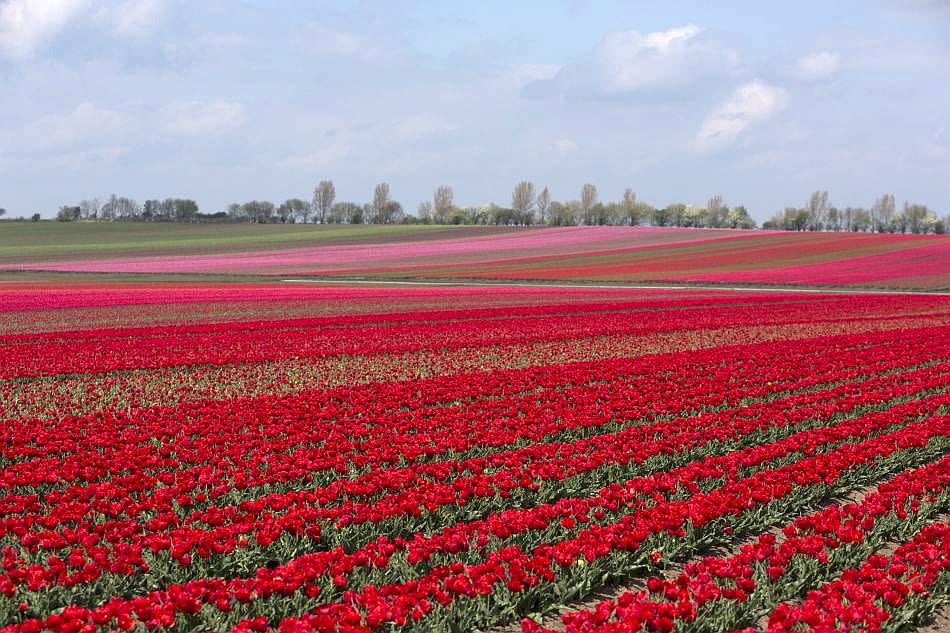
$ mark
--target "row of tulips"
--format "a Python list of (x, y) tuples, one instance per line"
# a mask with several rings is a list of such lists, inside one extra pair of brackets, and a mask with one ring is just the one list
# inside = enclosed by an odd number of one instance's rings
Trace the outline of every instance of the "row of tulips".
[[(706, 305), (699, 301), (690, 310), (677, 307), (640, 312), (640, 304), (625, 312), (612, 303), (603, 311), (586, 314), (575, 306), (570, 314), (530, 314), (508, 317), (427, 319), (426, 313), (398, 315), (400, 321), (378, 324), (334, 324), (329, 326), (274, 322), (258, 328), (246, 324), (236, 327), (232, 324), (150, 328), (105, 332), (104, 336), (66, 337), (60, 333), (47, 338), (31, 335), (20, 341), (21, 335), (0, 344), (0, 378), (20, 378), (73, 373), (92, 374), (133, 369), (202, 364), (220, 365), (296, 357), (315, 358), (346, 355), (366, 356), (431, 348), (434, 340), (441, 351), (473, 346), (485, 347), (515, 341), (520, 343), (626, 334), (651, 334), (701, 328), (710, 329), (732, 327), (738, 323), (758, 325), (806, 323), (816, 325), (848, 316), (853, 320), (886, 320), (894, 317), (884, 310), (865, 316), (854, 316), (855, 300), (849, 297), (819, 300), (753, 301)], [(924, 309), (929, 315), (946, 319), (950, 314), (945, 307), (932, 306), (928, 297)]]
[[(198, 611), (206, 603), (227, 614), (239, 603), (263, 599), (273, 595), (297, 595), (300, 602), (312, 601), (318, 596), (329, 597), (352, 582), (362, 593), (344, 592), (343, 601), (317, 608), (316, 618), (356, 617), (360, 596), (374, 597), (372, 586), (358, 577), (395, 573), (388, 581), (406, 577), (414, 567), (424, 574), (417, 580), (403, 580), (386, 613), (399, 614), (399, 606), (418, 600), (437, 600), (466, 594), (447, 589), (466, 579), (490, 577), (511, 589), (509, 572), (527, 567), (540, 570), (541, 561), (547, 561), (547, 571), (522, 586), (528, 588), (543, 577), (552, 582), (558, 567), (573, 569), (572, 565), (582, 557), (590, 562), (611, 555), (613, 549), (636, 550), (652, 535), (669, 532), (681, 538), (689, 522), (693, 531), (722, 518), (754, 512), (760, 505), (796, 493), (796, 487), (833, 485), (843, 474), (871, 460), (881, 460), (902, 448), (927, 445), (931, 438), (942, 438), (948, 430), (946, 416), (937, 416), (857, 444), (838, 445), (834, 451), (818, 453), (772, 469), (758, 470), (747, 476), (736, 464), (749, 464), (782, 454), (781, 447), (752, 447), (749, 458), (723, 456), (717, 469), (710, 461), (695, 463), (673, 474), (673, 482), (663, 474), (608, 487), (596, 497), (580, 504), (566, 500), (537, 510), (515, 522), (513, 513), (500, 513), (498, 522), (473, 523), (474, 530), (462, 538), (458, 530), (451, 530), (428, 543), (378, 540), (365, 551), (348, 558), (340, 548), (321, 554), (311, 554), (271, 570), (259, 570), (255, 577), (231, 582), (197, 581), (131, 601), (112, 601), (93, 611), (72, 609), (70, 614), (96, 620), (130, 611), (134, 605), (153, 622), (171, 623), (176, 612), (183, 616)], [(549, 544), (540, 543), (533, 554), (514, 544), (485, 548), (506, 523), (522, 526), (498, 533), (512, 543), (525, 543), (525, 529), (550, 538), (549, 525), (557, 528), (552, 534), (587, 524), (572, 537)], [(426, 562), (439, 547), (457, 559), (464, 544), (481, 542), (482, 562), (433, 564)], [(697, 472), (714, 482), (725, 476), (726, 484), (704, 491), (695, 485)], [(388, 559), (407, 546), (411, 549), (403, 565), (394, 565)], [(515, 568), (498, 568), (499, 563), (517, 551)], [(909, 461), (902, 452), (888, 467), (901, 469)], [(681, 486), (696, 494), (679, 499), (674, 492)], [(851, 430), (852, 435), (873, 433), (871, 426)], [(798, 455), (814, 452), (800, 441)], [(943, 442), (930, 449), (943, 451), (950, 447)], [(420, 586), (433, 594), (411, 593)], [(882, 473), (875, 471), (865, 475), (874, 478)], [(57, 626), (58, 618), (44, 626)], [(411, 552), (428, 552), (423, 558)]]
[[(826, 429), (821, 422), (810, 425), (803, 422), (789, 428), (800, 429), (799, 433), (759, 446), (761, 441), (787, 433), (782, 427), (773, 427), (772, 433), (751, 433), (732, 443), (722, 444), (710, 435), (707, 442), (698, 444), (696, 451), (685, 450), (672, 460), (640, 466), (632, 463), (627, 470), (637, 472), (661, 465), (686, 464), (666, 473), (657, 473), (644, 479), (642, 492), (673, 494), (679, 489), (698, 490), (698, 482), (734, 476), (751, 468), (765, 467), (771, 462), (804, 452), (828, 450), (844, 439), (876, 432), (910, 417), (930, 414), (947, 402), (947, 398), (935, 396), (923, 402), (910, 403), (856, 420), (844, 421)], [(436, 552), (459, 553), (477, 535), (509, 538), (520, 533), (520, 529), (545, 529), (560, 519), (573, 521), (575, 516), (583, 516), (585, 523), (592, 512), (602, 518), (617, 508), (616, 504), (603, 505), (611, 494), (611, 488), (596, 490), (597, 472), (588, 478), (596, 493), (589, 497), (565, 498), (524, 511), (499, 510), (485, 520), (452, 524), (452, 516), (443, 511), (438, 514), (439, 524), (445, 524), (437, 539), (399, 538), (395, 541), (397, 549), (407, 549), (407, 561), (417, 563), (430, 558)], [(238, 547), (245, 548), (239, 559), (246, 563), (256, 557), (261, 564), (267, 560), (267, 550), (254, 547), (280, 537), (273, 532), (258, 532), (253, 540), (237, 539), (216, 528), (199, 541), (199, 559), (215, 556), (210, 562), (195, 565), (194, 573), (202, 577), (220, 567), (223, 557)], [(32, 590), (42, 586), (42, 577), (61, 573), (60, 581), (70, 585), (84, 580), (84, 574), (53, 558), (56, 564), (45, 569), (35, 563), (22, 571), (24, 562), (11, 554), (6, 563), (12, 578), (23, 579)], [(271, 513), (246, 523), (248, 533), (264, 521), (276, 520), (271, 529), (302, 538), (320, 538), (318, 527), (312, 523), (317, 513), (311, 509), (310, 514), (299, 512), (284, 516), (293, 520), (285, 521)], [(401, 518), (394, 528), (409, 535), (432, 524), (432, 517), (410, 518)], [(386, 539), (360, 546), (350, 560), (367, 562), (378, 547), (387, 548), (391, 542)], [(125, 557), (121, 564), (108, 566), (113, 570), (141, 562), (141, 549), (118, 548)], [(324, 544), (349, 540), (351, 548), (356, 546), (348, 529), (323, 536)], [(181, 528), (172, 532), (170, 541), (180, 546), (195, 535)], [(108, 561), (106, 548), (96, 547), (92, 557), (101, 565)], [(81, 550), (73, 548), (66, 560), (75, 560), (74, 567), (85, 562)], [(176, 560), (192, 565), (186, 547)], [(182, 572), (171, 569), (159, 576), (181, 577)], [(86, 564), (82, 571), (95, 576), (96, 565)], [(158, 561), (151, 557), (152, 578), (156, 576)], [(155, 538), (150, 537), (150, 552), (156, 553)], [(690, 461), (698, 454), (710, 455), (696, 462)], [(632, 480), (628, 484), (635, 490), (641, 485)], [(625, 471), (615, 469), (612, 474), (618, 476)], [(305, 543), (298, 541), (296, 546), (305, 547)], [(97, 593), (86, 587), (85, 593)], [(117, 586), (114, 578), (110, 586)], [(558, 509), (552, 518), (552, 509)]]
[[(93, 580), (104, 571), (129, 574), (144, 566), (143, 551), (168, 551), (175, 560), (188, 565), (196, 552), (201, 558), (228, 553), (248, 544), (251, 533), (256, 544), (266, 547), (285, 533), (320, 540), (320, 523), (341, 527), (396, 519), (393, 529), (406, 530), (405, 520), (426, 511), (422, 518), (443, 507), (458, 508), (481, 513), (509, 504), (512, 495), (517, 495), (521, 504), (542, 502), (553, 483), (559, 489), (596, 489), (605, 469), (616, 475), (617, 469), (646, 462), (669, 452), (688, 456), (725, 442), (758, 442), (763, 431), (846, 414), (884, 405), (885, 421), (904, 413), (890, 410), (887, 403), (945, 385), (947, 367), (937, 365), (892, 376), (883, 376), (860, 383), (685, 418), (632, 426), (616, 433), (528, 447), (507, 453), (491, 454), (479, 460), (478, 469), (457, 467), (431, 473), (424, 463), (412, 478), (398, 477), (383, 488), (375, 489), (360, 479), (336, 481), (328, 487), (271, 494), (226, 506), (208, 505), (182, 517), (159, 504), (179, 504), (173, 488), (162, 488), (166, 495), (125, 499), (128, 519), (101, 520), (101, 504), (60, 501), (56, 512), (46, 515), (30, 512), (6, 517), (0, 527), (0, 534), (15, 535), (32, 562), (14, 556), (8, 566), (14, 576), (36, 588), (48, 584), (72, 584)], [(329, 542), (358, 546), (361, 538), (342, 533)], [(64, 554), (38, 560), (38, 554), (45, 550)], [(518, 453), (530, 456), (522, 465), (512, 459)], [(467, 471), (477, 473), (446, 479), (451, 473)], [(940, 402), (931, 398), (929, 413)], [(343, 503), (327, 505), (331, 500), (348, 499)], [(69, 570), (82, 567), (82, 574)]]
[[(12, 517), (21, 513), (35, 512), (45, 507), (57, 508), (57, 514), (53, 523), (49, 524), (42, 519), (43, 514), (31, 514), (31, 521), (36, 521), (47, 527), (54, 527), (60, 519), (72, 516), (70, 512), (64, 510), (74, 503), (110, 502), (121, 508), (120, 514), (111, 513), (106, 503), (101, 503), (94, 509), (98, 512), (113, 516), (135, 516), (133, 501), (140, 496), (145, 510), (155, 510), (157, 506), (148, 504), (149, 496), (141, 496), (150, 489), (147, 484), (160, 485), (166, 498), (174, 497), (175, 501), (184, 501), (186, 506), (200, 508), (201, 501), (193, 495), (186, 500), (181, 495), (192, 493), (202, 481), (214, 476), (214, 471), (203, 470), (199, 476), (187, 477), (187, 469), (169, 471), (175, 475), (174, 481), (163, 475), (177, 464), (180, 468), (189, 462), (176, 454), (174, 458), (158, 463), (154, 471), (148, 469), (134, 470), (125, 476), (121, 476), (120, 465), (115, 468), (107, 466), (108, 481), (101, 484), (73, 484), (61, 488), (52, 486), (42, 499), (36, 494), (11, 493), (2, 497), (6, 516)], [(759, 407), (768, 407), (763, 413), (786, 416), (785, 409), (821, 402), (823, 398), (830, 399), (845, 396), (851, 391), (856, 393), (873, 392), (877, 386), (908, 379), (915, 374), (900, 373), (893, 376), (874, 379), (849, 388), (845, 385), (831, 391), (820, 391), (800, 395), (796, 402), (786, 402), (782, 400), (773, 400), (773, 404), (760, 403)], [(486, 460), (495, 459), (494, 455), (507, 455), (503, 453), (488, 453), (479, 458), (474, 458), (466, 468), (458, 468), (458, 460), (436, 462), (430, 465), (423, 463), (416, 466), (424, 473), (429, 469), (435, 469), (427, 475), (436, 478), (463, 471), (478, 472), (511, 463), (507, 456), (504, 462), (494, 463)], [(598, 429), (617, 432), (616, 424), (612, 427), (605, 423), (606, 419), (601, 412), (604, 406), (603, 402), (595, 401), (589, 414), (582, 416), (583, 408), (575, 407), (567, 421), (572, 422), (579, 427), (582, 434), (578, 441), (586, 442), (585, 447), (597, 437), (587, 437)], [(708, 411), (696, 417), (685, 417), (681, 423), (683, 429), (717, 425), (736, 413)], [(541, 441), (543, 445), (557, 438), (559, 443), (551, 446), (559, 447), (571, 439), (563, 424), (550, 427), (544, 427), (544, 418), (540, 418), (531, 425), (547, 429), (548, 433), (528, 437), (529, 440)], [(794, 388), (810, 388), (824, 380), (835, 379), (841, 381), (849, 378), (854, 379), (855, 369), (850, 372), (839, 372), (832, 374), (823, 374), (782, 386), (775, 386), (772, 397), (781, 389)], [(145, 442), (137, 447), (127, 447), (127, 451), (136, 457), (136, 464), (125, 467), (133, 469), (137, 466), (155, 464), (147, 452), (135, 452), (136, 448), (154, 452), (156, 445)], [(366, 492), (365, 483), (348, 488), (340, 488), (337, 494), (318, 495), (319, 502), (326, 503), (343, 494), (351, 495)], [(733, 397), (770, 397), (768, 392), (763, 393), (739, 388), (741, 383), (734, 385)], [(41, 479), (20, 481), (22, 487), (35, 487), (41, 484), (46, 472), (52, 472), (61, 478), (64, 471), (47, 471), (36, 469)], [(643, 433), (662, 433), (665, 428), (657, 424), (640, 426), (641, 436), (646, 437)], [(898, 365), (886, 364), (872, 365), (863, 369), (888, 373)], [(273, 444), (278, 455), (263, 454), (261, 458), (271, 460), (279, 457), (279, 452), (285, 443), (275, 438)], [(644, 414), (649, 404), (648, 400), (631, 409), (631, 416)], [(513, 427), (513, 432), (503, 435), (510, 442), (516, 442), (521, 439), (519, 430)], [(756, 410), (747, 403), (738, 410), (747, 416)], [(331, 489), (350, 485), (345, 479), (330, 483)], [(272, 486), (282, 480), (271, 478), (261, 482)], [(937, 372), (940, 367), (929, 367), (918, 371)], [(300, 491), (299, 482), (290, 480), (295, 490)], [(696, 402), (686, 400), (684, 407), (696, 406)], [(566, 391), (561, 394), (571, 398), (576, 392)], [(105, 451), (95, 458), (101, 460), (109, 453)], [(127, 482), (132, 488), (125, 493), (123, 487)], [(17, 471), (19, 467), (9, 467), (6, 472)], [(219, 497), (212, 490), (208, 497)], [(525, 453), (523, 449), (517, 449), (514, 454)], [(458, 418), (464, 426), (464, 414)], [(119, 456), (120, 452), (117, 447), (114, 454)], [(194, 462), (201, 463), (200, 455)], [(299, 435), (292, 439), (303, 440)], [(448, 465), (436, 468), (439, 463)], [(406, 459), (404, 454), (397, 459)], [(365, 476), (373, 476), (371, 471)], [(592, 424), (601, 426), (592, 428)], [(83, 454), (77, 454), (77, 459)], [(462, 426), (462, 430), (469, 432)], [(219, 472), (217, 479), (221, 479)]]
[[(49, 337), (34, 335), (17, 337), (0, 345), (1, 377), (8, 378), (80, 372), (87, 374), (139, 368), (201, 364), (219, 364), (267, 360), (286, 356), (313, 357), (353, 354), (362, 356), (426, 348), (435, 339), (443, 350), (465, 345), (486, 346), (512, 340), (520, 341), (560, 339), (569, 336), (601, 336), (623, 332), (674, 330), (699, 323), (707, 327), (733, 323), (730, 315), (736, 308), (725, 309), (699, 305), (695, 310), (672, 309), (652, 312), (649, 320), (635, 319), (636, 312), (618, 312), (616, 305), (590, 319), (576, 313), (547, 315), (546, 310), (515, 316), (487, 316), (476, 310), (467, 318), (427, 318), (427, 313), (394, 316), (379, 323), (347, 318), (281, 321), (257, 324), (233, 323), (91, 332), (86, 336), (71, 337), (58, 332)], [(772, 308), (778, 312), (767, 319), (765, 306), (750, 304), (740, 308), (749, 314), (734, 315), (759, 322), (776, 321), (786, 323), (795, 307), (779, 304)]]
[(840, 577), (809, 593), (800, 605), (782, 604), (771, 615), (768, 622), (768, 631), (776, 633), (807, 630), (834, 630), (899, 631), (924, 623), (934, 615), (937, 609), (950, 602), (950, 523), (937, 521), (924, 527), (917, 536), (902, 545), (890, 556), (874, 555), (858, 567), (845, 570)]
[[(199, 480), (233, 478), (236, 489), (313, 479), (316, 472), (327, 471), (332, 478), (356, 469), (458, 456), (476, 448), (538, 442), (578, 427), (604, 426), (608, 421), (678, 414), (685, 410), (740, 404), (743, 398), (767, 398), (790, 391), (813, 388), (825, 382), (838, 383), (907, 366), (906, 353), (913, 353), (911, 365), (943, 358), (950, 347), (950, 338), (926, 331), (931, 337), (898, 338), (887, 342), (866, 341), (859, 349), (824, 340), (803, 345), (757, 346), (745, 353), (673, 354), (638, 360), (563, 367), (556, 371), (501, 372), (480, 376), (481, 394), (439, 387), (438, 380), (411, 381), (368, 388), (321, 390), (292, 397), (260, 398), (141, 410), (126, 414), (104, 413), (63, 420), (58, 429), (28, 427), (29, 421), (12, 424), (3, 431), (11, 454), (0, 476), (7, 487), (48, 487), (47, 500), (58, 506), (70, 501), (95, 499), (97, 491), (88, 484), (102, 478), (112, 482), (124, 472), (142, 477), (174, 472), (174, 481), (162, 475), (161, 485), (197, 486)], [(682, 364), (690, 357), (696, 378), (673, 398), (664, 398), (666, 391), (687, 377)], [(433, 405), (407, 408), (413, 397), (434, 391), (442, 395)], [(815, 366), (815, 354), (824, 348), (835, 352), (834, 360)], [(774, 367), (776, 358), (795, 376), (786, 381)], [(209, 418), (217, 421), (214, 432), (201, 434)], [(535, 380), (541, 392), (527, 387)], [(188, 465), (202, 465), (191, 472)]]
[[(648, 579), (645, 590), (624, 593), (615, 599), (601, 602), (593, 609), (566, 613), (560, 617), (568, 633), (611, 633), (672, 630), (723, 631), (757, 624), (774, 607), (769, 620), (773, 627), (781, 628), (800, 619), (802, 612), (786, 603), (807, 588), (817, 586), (851, 564), (864, 560), (886, 541), (902, 540), (919, 529), (927, 520), (950, 508), (950, 455), (936, 462), (901, 474), (878, 487), (858, 502), (831, 505), (813, 514), (795, 519), (778, 532), (770, 531), (762, 534), (731, 556), (709, 557), (685, 565), (682, 572), (674, 577), (653, 576)], [(554, 632), (537, 625), (530, 619), (522, 623), (524, 633)]]
[[(441, 376), (405, 382), (311, 390), (289, 396), (263, 396), (235, 401), (190, 403), (175, 407), (155, 407), (119, 415), (102, 412), (87, 416), (67, 416), (55, 421), (30, 420), (14, 421), (3, 430), (4, 456), (10, 461), (25, 457), (86, 452), (94, 440), (106, 441), (105, 449), (118, 440), (124, 446), (131, 440), (145, 441), (137, 425), (159, 416), (177, 422), (185, 415), (190, 418), (214, 415), (235, 421), (240, 417), (251, 423), (266, 422), (270, 414), (291, 415), (299, 405), (315, 409), (316, 421), (328, 423), (321, 431), (332, 432), (331, 421), (375, 413), (391, 415), (401, 410), (416, 417), (425, 416), (426, 407), (474, 399), (491, 398), (504, 401), (518, 393), (602, 381), (641, 378), (660, 371), (655, 363), (663, 363), (668, 371), (683, 371), (682, 364), (690, 355), (682, 353), (646, 359), (618, 359), (601, 363), (585, 363), (482, 373), (476, 377)], [(875, 340), (851, 336), (852, 340), (832, 343), (835, 348), (845, 345), (864, 345), (887, 342), (894, 336), (879, 335)], [(701, 366), (708, 366), (717, 360), (714, 354), (704, 353), (694, 361)], [(760, 345), (745, 351), (746, 357), (753, 358), (757, 350), (765, 350), (766, 346)], [(717, 365), (728, 365), (736, 353), (724, 350), (728, 354)], [(913, 341), (923, 338), (897, 332), (895, 337)], [(818, 349), (815, 341), (810, 343), (812, 354)], [(72, 433), (61, 433), (64, 423)], [(386, 418), (385, 426), (397, 421)], [(822, 360), (833, 365), (835, 358)]]
[(691, 350), (717, 348), (766, 342), (939, 326), (945, 324), (950, 318), (925, 313), (871, 320), (854, 315), (820, 323), (767, 324), (738, 323), (725, 327), (608, 335), (593, 338), (573, 337), (520, 343), (516, 339), (483, 347), (465, 346), (450, 350), (429, 348), (364, 356), (288, 357), (235, 364), (145, 368), (100, 374), (76, 374), (0, 380), (0, 417), (53, 419), (107, 409), (128, 409), (215, 399), (307, 391), (318, 385), (328, 387), (416, 379), (421, 377), (539, 366), (554, 366), (579, 362)]
[[(559, 293), (555, 292), (548, 302), (542, 305), (491, 307), (448, 308), (425, 310), (374, 311), (368, 314), (343, 314), (327, 316), (249, 320), (157, 326), (151, 324), (134, 327), (99, 327), (70, 331), (55, 330), (17, 334), (0, 334), (0, 344), (81, 340), (99, 340), (159, 337), (165, 335), (200, 335), (212, 333), (237, 333), (253, 331), (281, 332), (308, 328), (316, 330), (369, 325), (378, 325), (506, 319), (524, 317), (610, 314), (616, 312), (632, 312), (687, 309), (734, 305), (749, 296), (725, 294), (715, 298), (705, 297), (662, 297), (648, 298), (622, 295), (614, 299), (582, 302), (560, 301)], [(815, 302), (813, 297), (803, 298), (785, 294), (757, 299), (757, 303)], [(932, 309), (940, 305), (923, 296), (917, 302), (919, 307)]]
[[(321, 604), (300, 618), (283, 620), (282, 627), (292, 630), (334, 631), (340, 622), (376, 629), (391, 623), (404, 624), (429, 618), (421, 627), (450, 628), (449, 622), (462, 629), (489, 625), (511, 613), (529, 608), (548, 609), (566, 598), (577, 597), (647, 561), (658, 563), (665, 557), (693, 551), (718, 528), (748, 530), (750, 518), (770, 523), (808, 499), (820, 498), (877, 480), (883, 473), (869, 463), (900, 470), (915, 462), (902, 452), (919, 446), (929, 458), (947, 452), (950, 416), (943, 415), (857, 444), (845, 445), (830, 453), (821, 453), (778, 468), (759, 472), (711, 491), (635, 509), (614, 522), (588, 526), (568, 538), (537, 546), (528, 552), (515, 544), (489, 553), (483, 562), (468, 564), (457, 562), (438, 565), (420, 576), (397, 582), (367, 584), (343, 594), (342, 599)], [(259, 622), (252, 618), (240, 622), (238, 629), (252, 630)]]

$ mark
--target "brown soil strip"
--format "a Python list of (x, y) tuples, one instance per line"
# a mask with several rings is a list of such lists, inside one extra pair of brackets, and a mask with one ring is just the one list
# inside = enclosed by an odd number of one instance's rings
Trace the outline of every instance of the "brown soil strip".
[(933, 622), (918, 629), (917, 628), (918, 633), (950, 633), (950, 604), (948, 604), (937, 613)]

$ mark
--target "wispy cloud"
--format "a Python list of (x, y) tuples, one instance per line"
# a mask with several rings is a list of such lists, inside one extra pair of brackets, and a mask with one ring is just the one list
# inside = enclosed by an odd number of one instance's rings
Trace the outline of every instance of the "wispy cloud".
[(738, 87), (729, 98), (717, 106), (706, 118), (693, 142), (693, 149), (700, 152), (706, 152), (730, 145), (748, 128), (757, 123), (767, 120), (784, 108), (787, 101), (787, 92), (784, 88), (768, 85), (758, 80), (754, 80)]
[(131, 126), (130, 117), (122, 112), (97, 106), (89, 102), (83, 102), (66, 112), (44, 116), (12, 134), (17, 148), (31, 152), (61, 151), (81, 147), (87, 150), (115, 140), (128, 132)]
[(691, 24), (667, 30), (643, 34), (635, 30), (608, 33), (590, 55), (579, 62), (562, 67), (553, 78), (529, 83), (523, 93), (530, 97), (561, 95), (577, 97), (617, 96), (630, 94), (681, 89), (706, 78), (727, 74), (735, 68), (738, 62), (737, 54), (707, 36), (701, 28)]
[(87, 0), (5, 0), (0, 3), (0, 56), (16, 61), (28, 59), (34, 56), (38, 50), (56, 36), (70, 20), (80, 12), (87, 4)]

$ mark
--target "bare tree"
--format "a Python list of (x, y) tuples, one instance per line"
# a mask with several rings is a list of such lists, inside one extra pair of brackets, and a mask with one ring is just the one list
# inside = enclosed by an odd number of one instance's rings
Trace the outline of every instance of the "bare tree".
[(158, 216), (164, 220), (173, 221), (176, 217), (176, 207), (175, 200), (171, 198), (166, 198), (159, 203), (158, 210), (159, 211)]
[(581, 189), (580, 210), (585, 223), (591, 224), (591, 212), (598, 199), (597, 189), (595, 185), (590, 183), (585, 183)]
[[(332, 180), (322, 180), (314, 191), (312, 202), (312, 210), (318, 213), (321, 225), (326, 223), (328, 213), (333, 206), (335, 199), (335, 188)], [(306, 222), (306, 217), (303, 221)]]
[(376, 185), (374, 192), (373, 202), (371, 206), (374, 218), (371, 218), (371, 222), (376, 222), (385, 223), (387, 206), (391, 201), (389, 184), (384, 182)]
[(377, 218), (377, 222), (381, 224), (390, 224), (399, 222), (404, 216), (404, 212), (400, 202), (393, 200), (389, 200), (383, 207), (381, 212)]
[(96, 218), (98, 215), (100, 207), (100, 202), (98, 198), (93, 198), (91, 199), (83, 200), (79, 203), (82, 218)]
[(330, 215), (334, 222), (352, 224), (360, 224), (364, 223), (364, 216), (363, 207), (357, 204), (350, 202), (339, 202), (333, 205)]
[(100, 218), (107, 220), (113, 220), (117, 211), (117, 204), (118, 198), (116, 194), (111, 194), (106, 202), (102, 206), (100, 210)]
[(7, 212), (8, 211), (4, 208), (0, 208), (0, 217), (4, 216)]
[(622, 199), (622, 204), (624, 208), (628, 208), (634, 206), (637, 202), (637, 196), (635, 191), (631, 188), (625, 188)]
[(723, 227), (726, 223), (729, 211), (728, 207), (724, 205), (721, 195), (716, 194), (708, 202), (706, 208), (706, 223), (708, 227), (719, 228)]
[(855, 208), (849, 206), (844, 209), (841, 213), (841, 220), (842, 230), (845, 231), (850, 232), (852, 229)]
[(535, 202), (538, 212), (539, 218), (539, 222), (543, 224), (547, 222), (548, 218), (548, 214), (551, 204), (551, 199), (549, 191), (547, 187), (544, 187), (540, 193), (539, 193)]
[(291, 203), (295, 216), (300, 218), (301, 223), (305, 223), (306, 224), (313, 209), (311, 201), (300, 199), (292, 199), (287, 202)]
[(454, 192), (452, 187), (447, 185), (441, 185), (434, 191), (432, 208), (434, 213), (434, 219), (437, 224), (445, 224), (450, 215), (454, 202)]
[(297, 217), (301, 217), (303, 222), (306, 223), (306, 217), (310, 214), (311, 203), (305, 200), (293, 198), (295, 199), (288, 199), (279, 206), (277, 212), (279, 218), (282, 223), (295, 222)]
[[(253, 200), (242, 204), (241, 214), (248, 217), (251, 222), (260, 223), (268, 223), (273, 221), (276, 208), (273, 202)], [(172, 202), (174, 207), (174, 201), (166, 200), (163, 205), (167, 202)]]
[(277, 217), (281, 223), (287, 223), (293, 216), (293, 210), (289, 203), (291, 201), (287, 200), (279, 205), (276, 210)]
[(523, 217), (527, 216), (531, 211), (535, 203), (535, 188), (534, 184), (528, 181), (521, 181), (516, 185), (512, 194), (512, 201), (511, 208), (517, 212)]
[(119, 212), (122, 217), (135, 219), (141, 214), (141, 209), (136, 200), (126, 197), (119, 197)]
[(810, 197), (807, 208), (808, 216), (808, 224), (806, 228), (809, 230), (821, 230), (824, 225), (828, 208), (828, 191), (815, 191)]
[(639, 225), (642, 220), (636, 194), (631, 188), (625, 188), (620, 206), (621, 221), (632, 226)]
[(896, 212), (896, 205), (894, 195), (886, 193), (876, 200), (871, 209), (872, 221), (874, 225), (874, 230), (881, 232), (889, 230), (893, 230), (892, 223), (894, 220)]
[(433, 203), (429, 201), (424, 201), (419, 203), (416, 213), (417, 216), (420, 221), (425, 224), (432, 222), (433, 212)]

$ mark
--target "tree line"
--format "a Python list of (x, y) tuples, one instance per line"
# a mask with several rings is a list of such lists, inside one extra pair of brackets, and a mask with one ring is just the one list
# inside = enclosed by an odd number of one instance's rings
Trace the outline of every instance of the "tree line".
[(79, 221), (113, 221), (117, 220), (134, 221), (194, 222), (226, 218), (226, 214), (221, 213), (209, 214), (200, 213), (198, 203), (191, 199), (166, 198), (162, 200), (154, 199), (146, 200), (141, 206), (133, 199), (112, 194), (103, 202), (99, 198), (85, 199), (77, 205), (60, 206), (55, 219), (62, 222)]
[(473, 206), (456, 205), (453, 186), (442, 185), (435, 189), (431, 199), (418, 204), (414, 214), (407, 212), (399, 201), (392, 198), (389, 183), (376, 184), (371, 202), (337, 201), (333, 180), (323, 180), (316, 186), (310, 199), (290, 198), (279, 204), (265, 200), (230, 203), (225, 211), (202, 213), (194, 199), (147, 200), (141, 205), (131, 198), (113, 195), (103, 202), (97, 198), (82, 200), (79, 204), (60, 207), (56, 219), (60, 221), (118, 221), (358, 224), (392, 224), (396, 223), (502, 225), (640, 225), (736, 228), (755, 228), (756, 224), (743, 206), (729, 207), (716, 195), (705, 205), (672, 204), (660, 209), (639, 200), (632, 189), (627, 189), (619, 201), (602, 202), (595, 184), (584, 183), (577, 200), (553, 201), (547, 186), (540, 190), (530, 181), (519, 181), (512, 193), (510, 207), (493, 203)]
[[(453, 186), (441, 185), (433, 191), (432, 198), (419, 204), (412, 214), (392, 197), (389, 183), (376, 184), (371, 202), (337, 201), (333, 180), (322, 180), (314, 189), (310, 199), (292, 198), (278, 204), (263, 199), (231, 203), (225, 210), (203, 214), (194, 200), (173, 198), (147, 200), (140, 206), (134, 199), (113, 195), (102, 201), (97, 198), (83, 200), (77, 205), (60, 207), (56, 219), (60, 221), (112, 221), (359, 224), (395, 224), (400, 223), (490, 225), (609, 225), (751, 229), (757, 226), (744, 205), (728, 206), (720, 195), (712, 196), (705, 205), (671, 204), (660, 208), (640, 200), (632, 189), (626, 189), (619, 200), (602, 202), (597, 187), (589, 182), (582, 186), (577, 199), (563, 201), (553, 200), (547, 187), (538, 190), (534, 183), (524, 180), (514, 186), (509, 207), (493, 203), (474, 206), (456, 205)], [(925, 205), (908, 203), (898, 212), (893, 194), (883, 194), (869, 209), (849, 207), (841, 209), (829, 204), (828, 191), (815, 191), (803, 207), (789, 207), (763, 223), (762, 228), (795, 231), (837, 231), (911, 233), (946, 233), (950, 218), (940, 218)]]
[(840, 209), (829, 205), (827, 191), (815, 191), (804, 208), (789, 207), (774, 216), (763, 224), (763, 228), (800, 231), (836, 231), (894, 233), (928, 233), (945, 234), (950, 226), (950, 216), (941, 218), (926, 205), (905, 202), (902, 211), (897, 211), (895, 197), (891, 194), (883, 194), (868, 209), (851, 207)]

